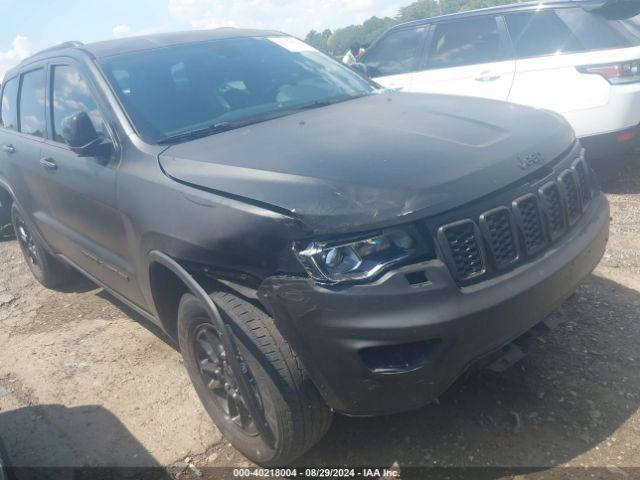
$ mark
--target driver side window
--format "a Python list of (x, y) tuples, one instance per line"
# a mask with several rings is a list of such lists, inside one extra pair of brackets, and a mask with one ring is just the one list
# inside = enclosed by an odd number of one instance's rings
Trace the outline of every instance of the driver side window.
[(373, 77), (395, 75), (413, 72), (418, 67), (418, 59), (427, 28), (425, 27), (414, 28), (390, 33), (376, 44), (365, 56), (364, 62), (370, 70)]
[(87, 113), (91, 119), (95, 129), (100, 135), (104, 136), (105, 129), (103, 119), (96, 102), (91, 93), (88, 85), (77, 70), (73, 67), (65, 65), (53, 66), (52, 103), (53, 127), (53, 140), (58, 142), (65, 143), (63, 135), (63, 123), (66, 118), (79, 112), (83, 111)]

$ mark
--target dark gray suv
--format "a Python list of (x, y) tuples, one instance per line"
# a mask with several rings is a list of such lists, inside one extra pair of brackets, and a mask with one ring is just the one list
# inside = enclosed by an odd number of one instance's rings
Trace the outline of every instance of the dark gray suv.
[(380, 415), (419, 407), (433, 400), (470, 367), (497, 357), (503, 347), (542, 321), (597, 265), (608, 239), (609, 209), (569, 125), (558, 115), (498, 101), (386, 91), (298, 40), (276, 32), (224, 30), (150, 36), (84, 45), (70, 42), (35, 55), (8, 73), (2, 90), (0, 184), (11, 201), (12, 222), (30, 271), (47, 287), (59, 287), (80, 272), (162, 328), (179, 346), (193, 384), (209, 414), (232, 444), (258, 464), (288, 463), (316, 443), (327, 431), (334, 411), (351, 415)]

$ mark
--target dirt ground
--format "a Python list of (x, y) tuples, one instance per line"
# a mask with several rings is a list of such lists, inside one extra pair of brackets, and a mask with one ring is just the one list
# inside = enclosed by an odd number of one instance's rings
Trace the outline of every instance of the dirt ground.
[[(326, 438), (299, 462), (304, 465), (372, 465), (404, 469), (413, 466), (479, 466), (534, 467), (543, 471), (551, 467), (599, 467), (613, 478), (627, 478), (640, 473), (640, 440), (640, 180), (640, 159), (636, 159), (620, 176), (604, 185), (612, 206), (612, 231), (608, 251), (597, 269), (555, 315), (564, 322), (556, 331), (535, 340), (530, 353), (519, 365), (500, 375), (480, 372), (457, 384), (436, 403), (415, 412), (384, 418), (360, 419), (337, 417)], [(178, 353), (150, 324), (99, 289), (86, 284), (66, 293), (48, 291), (36, 284), (23, 261), (15, 241), (0, 242), (0, 435), (15, 466), (171, 466), (171, 471), (182, 478), (195, 477), (207, 466), (248, 466), (252, 465), (226, 442), (207, 417), (191, 387)], [(570, 471), (587, 474), (579, 468)]]

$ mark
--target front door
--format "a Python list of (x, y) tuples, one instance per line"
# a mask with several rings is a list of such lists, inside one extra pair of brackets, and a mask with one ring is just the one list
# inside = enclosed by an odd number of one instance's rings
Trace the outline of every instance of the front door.
[(422, 68), (413, 75), (411, 91), (415, 92), (447, 94), (488, 98), (506, 101), (513, 83), (515, 71), (515, 64), (506, 33), (502, 18), (493, 16), (479, 16), (455, 21), (435, 23), (433, 29)]
[(375, 43), (365, 55), (362, 62), (368, 67), (368, 73), (375, 81), (388, 88), (404, 91), (410, 91), (413, 73), (418, 66), (428, 27), (420, 26), (391, 32)]
[(49, 172), (48, 192), (52, 209), (51, 243), (70, 260), (95, 278), (111, 288), (135, 301), (138, 297), (131, 266), (127, 260), (127, 245), (123, 219), (117, 208), (116, 189), (118, 158), (102, 158), (80, 157), (67, 146), (62, 134), (64, 119), (81, 111), (86, 112), (92, 120), (97, 131), (103, 136), (112, 138), (95, 94), (80, 67), (71, 62), (50, 65), (48, 85), (50, 135), (42, 147), (42, 160)]

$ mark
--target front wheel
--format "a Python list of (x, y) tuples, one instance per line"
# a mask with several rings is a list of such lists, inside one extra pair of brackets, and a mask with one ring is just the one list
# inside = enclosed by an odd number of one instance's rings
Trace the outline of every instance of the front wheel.
[(235, 342), (238, 347), (241, 369), (274, 438), (271, 445), (261, 437), (242, 396), (227, 360), (229, 353), (225, 349), (220, 337), (225, 333), (217, 331), (204, 306), (194, 295), (187, 293), (181, 299), (178, 315), (179, 344), (188, 373), (207, 412), (230, 443), (248, 458), (258, 464), (274, 466), (287, 464), (305, 452), (322, 438), (331, 424), (332, 413), (307, 375), (300, 361), (282, 336), (269, 316), (247, 301), (227, 292), (213, 292), (211, 297), (224, 319), (233, 329)]

